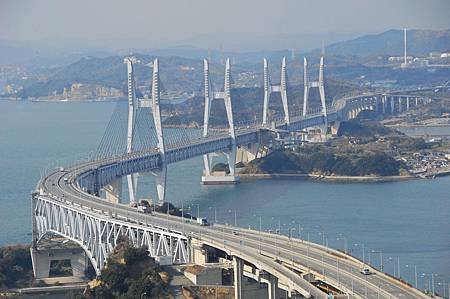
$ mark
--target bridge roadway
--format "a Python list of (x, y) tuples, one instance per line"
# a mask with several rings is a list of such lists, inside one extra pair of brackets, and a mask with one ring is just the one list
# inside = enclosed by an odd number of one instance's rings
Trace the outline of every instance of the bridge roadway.
[[(350, 297), (359, 298), (428, 298), (423, 293), (387, 275), (374, 270), (375, 275), (365, 276), (359, 274), (359, 270), (365, 265), (351, 256), (302, 240), (286, 240), (286, 237), (262, 233), (236, 228), (219, 226), (203, 227), (187, 223), (181, 223), (180, 219), (159, 215), (146, 215), (137, 213), (136, 209), (120, 204), (113, 204), (81, 190), (84, 189), (96, 193), (104, 186), (125, 175), (159, 168), (162, 162), (162, 154), (156, 150), (83, 163), (67, 170), (52, 172), (40, 182), (37, 189), (41, 196), (67, 204), (85, 213), (92, 213), (101, 218), (111, 217), (145, 226), (151, 226), (187, 235), (191, 238), (225, 251), (230, 255), (239, 257), (270, 273), (286, 284), (287, 289), (294, 290), (308, 297), (325, 298), (325, 294), (314, 287), (301, 277), (296, 271), (313, 273), (318, 278), (345, 291)], [(229, 149), (232, 141), (229, 136), (213, 136), (206, 139), (193, 140), (191, 144), (167, 149), (164, 157), (166, 165), (204, 154)], [(369, 94), (336, 101), (327, 117), (330, 122), (345, 119), (346, 110), (351, 109), (356, 105), (374, 105), (373, 97), (381, 94)], [(290, 125), (277, 124), (277, 128), (282, 129), (297, 130), (323, 124), (323, 118), (319, 113), (305, 117), (293, 117)], [(257, 141), (259, 132), (265, 128), (248, 126), (236, 130), (236, 144), (243, 145)], [(64, 178), (68, 178), (68, 183), (64, 182)], [(238, 230), (238, 235), (232, 232)]]
[[(65, 204), (71, 205), (77, 208), (88, 207), (90, 211), (82, 210), (86, 213), (101, 214), (100, 217), (113, 217), (119, 219), (125, 219), (143, 226), (151, 226), (163, 228), (175, 232), (183, 234), (226, 252), (231, 256), (237, 256), (274, 275), (290, 283), (289, 288), (305, 295), (309, 294), (315, 298), (325, 298), (325, 294), (317, 289), (302, 278), (293, 269), (301, 271), (314, 273), (316, 277), (347, 292), (351, 298), (428, 298), (425, 294), (399, 281), (373, 269), (374, 275), (365, 276), (359, 273), (364, 264), (353, 257), (316, 244), (275, 234), (261, 233), (257, 231), (228, 226), (218, 225), (203, 227), (194, 224), (182, 222), (181, 218), (157, 213), (151, 215), (139, 213), (135, 209), (122, 204), (112, 204), (100, 198), (81, 191), (75, 184), (75, 178), (88, 169), (92, 168), (97, 164), (107, 163), (107, 160), (98, 162), (91, 162), (68, 169), (64, 172), (55, 171), (41, 181), (38, 187), (45, 194), (50, 195)], [(65, 177), (70, 178), (68, 183), (64, 182)]]
[[(81, 187), (96, 193), (102, 188), (110, 183), (119, 177), (123, 177), (132, 173), (143, 172), (160, 167), (163, 162), (160, 153), (148, 151), (148, 152), (135, 153), (128, 155), (111, 159), (109, 163), (98, 164), (82, 175)], [(232, 138), (226, 133), (224, 135), (210, 136), (191, 140), (189, 145), (184, 144), (179, 146), (174, 145), (170, 148), (166, 149), (164, 156), (164, 163), (169, 164), (192, 158), (198, 156), (210, 153), (223, 151), (232, 148)], [(366, 107), (373, 106), (381, 103), (375, 99), (379, 99), (384, 93), (372, 93), (356, 96), (348, 97), (335, 101), (329, 109), (327, 118), (328, 122), (347, 120), (346, 112), (358, 106)], [(314, 113), (305, 117), (301, 116), (292, 116), (290, 124), (286, 124), (281, 121), (275, 121), (275, 125), (277, 129), (286, 130), (300, 130), (310, 127), (319, 127), (324, 124), (324, 119), (321, 113)], [(239, 146), (257, 142), (261, 131), (268, 129), (259, 125), (236, 128), (236, 145)], [(391, 93), (394, 94), (398, 93), (415, 92), (419, 90), (404, 90)], [(434, 88), (420, 89), (420, 91), (432, 90)]]

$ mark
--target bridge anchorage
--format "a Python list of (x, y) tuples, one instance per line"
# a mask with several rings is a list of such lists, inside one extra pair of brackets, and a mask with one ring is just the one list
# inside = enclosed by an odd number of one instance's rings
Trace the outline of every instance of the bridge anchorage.
[[(204, 127), (202, 131), (195, 131), (193, 137), (175, 143), (171, 139), (170, 130), (164, 130), (161, 121), (159, 69), (158, 58), (153, 63), (151, 100), (140, 100), (136, 98), (133, 70), (134, 58), (126, 58), (128, 78), (128, 90), (126, 138), (126, 147), (124, 152), (107, 155), (63, 169), (54, 170), (41, 180), (32, 196), (33, 241), (31, 250), (35, 277), (48, 277), (51, 260), (70, 259), (75, 273), (81, 275), (89, 259), (98, 275), (105, 266), (109, 255), (121, 236), (126, 236), (134, 246), (144, 246), (152, 256), (162, 264), (209, 264), (207, 249), (212, 249), (222, 255), (219, 261), (232, 265), (234, 269), (235, 298), (245, 297), (246, 277), (268, 285), (266, 295), (270, 298), (279, 297), (280, 292), (292, 298), (326, 298), (326, 294), (315, 286), (324, 285), (352, 298), (425, 298), (419, 291), (369, 266), (375, 274), (369, 281), (358, 276), (359, 270), (367, 264), (341, 252), (302, 240), (264, 232), (215, 224), (207, 228), (171, 215), (139, 213), (136, 208), (120, 202), (122, 177), (126, 179), (130, 201), (136, 201), (137, 174), (150, 172), (156, 174), (158, 202), (165, 202), (167, 165), (200, 156), (204, 156), (205, 169), (211, 166), (209, 154), (220, 152), (230, 152), (230, 174), (235, 175), (233, 162), (240, 159), (238, 151), (251, 151), (252, 147), (259, 148), (264, 136), (271, 130), (296, 131), (324, 125), (324, 110), (290, 117), (288, 124), (285, 119), (273, 121), (272, 129), (267, 128), (265, 124), (254, 124), (236, 125), (233, 116), (230, 87), (230, 62), (225, 63), (224, 92), (213, 92), (211, 85), (208, 61), (204, 61), (205, 91), (205, 110)], [(427, 103), (431, 99), (415, 94), (418, 90), (360, 95), (338, 99), (326, 110), (327, 123), (337, 123), (354, 118), (363, 111), (370, 110), (388, 114), (405, 111), (413, 106)], [(210, 128), (209, 119), (211, 103), (215, 99), (224, 99), (229, 125), (228, 131), (216, 133)], [(146, 117), (145, 137), (155, 142), (144, 141), (144, 146), (137, 146), (141, 115)], [(46, 247), (47, 240), (62, 240), (58, 243), (61, 250)], [(67, 240), (83, 250), (61, 249)], [(151, 126), (154, 136), (147, 130)]]

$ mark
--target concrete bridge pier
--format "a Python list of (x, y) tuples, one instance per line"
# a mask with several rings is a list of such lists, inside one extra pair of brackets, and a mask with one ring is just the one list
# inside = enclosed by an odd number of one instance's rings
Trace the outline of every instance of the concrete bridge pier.
[(409, 111), (410, 105), (409, 97), (407, 95), (406, 100), (406, 111)]
[(277, 277), (276, 277), (272, 275), (269, 276), (268, 291), (268, 299), (273, 299), (277, 298), (277, 295), (278, 281)]
[(73, 277), (81, 278), (85, 278), (85, 272), (89, 263), (87, 259), (86, 255), (83, 249), (78, 247), (71, 246), (67, 248), (62, 247), (58, 248), (47, 248), (43, 249), (33, 248), (30, 249), (32, 261), (33, 271), (34, 277), (37, 279), (44, 279), (50, 277), (50, 270), (52, 261), (69, 260), (71, 266)]
[(234, 288), (235, 294), (234, 298), (237, 299), (242, 299), (242, 283), (243, 275), (244, 261), (239, 258), (235, 256), (233, 256), (233, 263), (234, 283)]
[(398, 112), (401, 113), (402, 113), (402, 98), (400, 95), (398, 98)]
[(385, 114), (386, 114), (387, 98), (384, 94), (382, 97), (382, 113)]
[(393, 115), (395, 111), (395, 107), (394, 96), (391, 96), (390, 99), (390, 106), (391, 110), (390, 111), (392, 115)]
[(331, 125), (331, 134), (335, 136), (337, 135), (340, 127), (341, 122), (339, 121), (334, 121)]
[(419, 106), (418, 105), (418, 97), (415, 97), (415, 107)]
[(236, 164), (241, 163), (246, 164), (262, 156), (262, 154), (260, 151), (260, 144), (258, 143), (252, 143), (254, 144), (250, 144), (243, 146), (238, 147), (237, 150)]
[(103, 189), (105, 193), (105, 198), (108, 202), (117, 204), (121, 202), (122, 192), (122, 178), (118, 178), (110, 183), (110, 184), (105, 186)]

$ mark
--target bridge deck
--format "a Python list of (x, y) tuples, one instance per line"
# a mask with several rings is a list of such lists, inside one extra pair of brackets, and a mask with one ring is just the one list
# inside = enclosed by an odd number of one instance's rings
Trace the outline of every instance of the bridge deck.
[[(316, 277), (356, 298), (427, 298), (423, 293), (400, 281), (373, 269), (374, 275), (364, 276), (358, 273), (364, 265), (353, 257), (319, 245), (295, 239), (290, 240), (282, 236), (263, 233), (233, 227), (216, 225), (205, 227), (183, 222), (179, 218), (168, 216), (139, 214), (136, 209), (124, 205), (111, 203), (81, 190), (97, 194), (100, 189), (109, 183), (128, 174), (145, 171), (161, 167), (163, 156), (157, 151), (149, 151), (84, 163), (62, 171), (55, 171), (43, 179), (37, 186), (37, 193), (32, 197), (42, 197), (60, 206), (69, 206), (73, 209), (97, 219), (116, 219), (122, 223), (134, 223), (135, 227), (146, 228), (151, 227), (181, 236), (183, 240), (191, 238), (225, 251), (232, 256), (236, 256), (277, 277), (289, 290), (317, 298), (325, 298), (325, 294), (302, 278), (299, 273), (313, 273)], [(188, 145), (168, 149), (164, 154), (165, 164), (173, 163), (208, 153), (220, 151), (230, 148), (232, 141), (229, 136), (216, 136), (208, 138), (201, 138)], [(328, 121), (340, 121), (348, 118), (348, 112), (370, 109), (379, 104), (377, 97), (383, 94), (372, 94), (346, 98), (335, 102), (328, 116)], [(277, 123), (276, 129), (294, 130), (323, 125), (324, 119), (322, 115), (316, 114), (311, 116), (293, 118), (290, 124)], [(254, 142), (258, 139), (258, 135), (267, 128), (259, 126), (238, 129), (236, 133), (236, 144), (242, 145)], [(99, 267), (103, 266), (101, 259)]]

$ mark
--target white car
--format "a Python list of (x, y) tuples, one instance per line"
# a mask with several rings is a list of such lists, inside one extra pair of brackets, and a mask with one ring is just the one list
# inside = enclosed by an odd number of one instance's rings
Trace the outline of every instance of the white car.
[(371, 273), (369, 268), (363, 268), (360, 272), (361, 274), (366, 275), (370, 275)]

